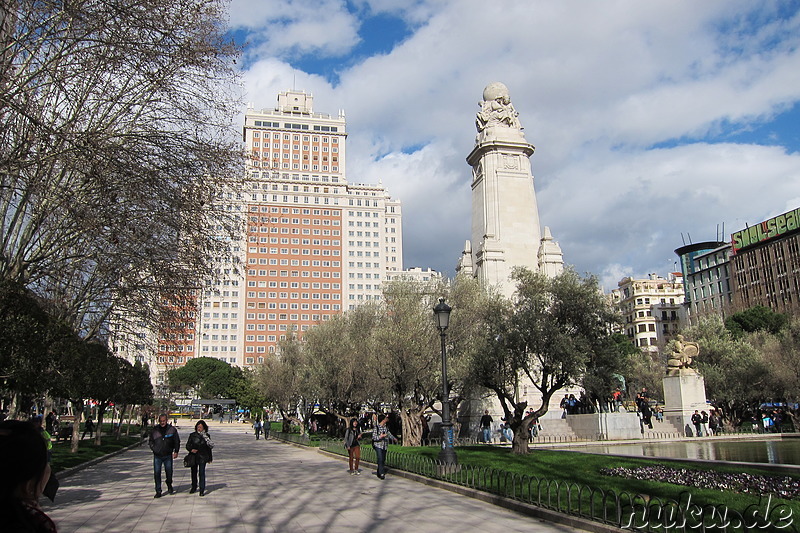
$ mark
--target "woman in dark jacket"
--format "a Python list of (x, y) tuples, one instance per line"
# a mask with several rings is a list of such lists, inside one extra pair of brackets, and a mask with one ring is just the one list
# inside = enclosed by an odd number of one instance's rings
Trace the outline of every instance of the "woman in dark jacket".
[(213, 459), (212, 452), (214, 445), (208, 434), (208, 426), (202, 419), (196, 423), (194, 432), (189, 435), (186, 445), (186, 448), (190, 453), (195, 455), (195, 459), (191, 467), (191, 488), (190, 493), (196, 493), (198, 486), (198, 470), (199, 472), (199, 484), (200, 496), (205, 496), (206, 477), (205, 472), (207, 463), (211, 463)]
[(358, 421), (356, 418), (352, 418), (348, 427), (345, 433), (344, 445), (348, 452), (349, 458), (350, 475), (360, 475), (359, 462), (360, 464), (360, 446), (359, 441), (362, 436), (362, 432), (360, 430)]

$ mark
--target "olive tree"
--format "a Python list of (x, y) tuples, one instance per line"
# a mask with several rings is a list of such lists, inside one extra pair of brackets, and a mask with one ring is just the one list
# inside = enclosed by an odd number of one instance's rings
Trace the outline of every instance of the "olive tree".
[(422, 434), (422, 416), (441, 396), (441, 358), (439, 336), (434, 324), (432, 309), (439, 296), (444, 293), (444, 288), (433, 282), (423, 283), (406, 279), (399, 279), (384, 284), (380, 320), (374, 335), (374, 350), (370, 367), (379, 380), (378, 395), (399, 410), (402, 422), (403, 446), (420, 446)]
[[(516, 291), (512, 301), (495, 300), (487, 310), (483, 349), (474, 352), (471, 366), (473, 379), (496, 395), (504, 412), (505, 419), (514, 433), (512, 451), (519, 454), (528, 453), (528, 427), (533, 420), (547, 413), (550, 399), (558, 390), (577, 383), (595, 361), (612, 356), (616, 346), (609, 328), (618, 318), (602, 295), (596, 278), (592, 276), (582, 278), (569, 268), (553, 279), (520, 267), (511, 275), (516, 283)], [(516, 386), (520, 378), (528, 380), (541, 394), (542, 404), (526, 415), (527, 402), (518, 398)]]
[(338, 315), (310, 329), (304, 334), (302, 348), (305, 352), (309, 376), (308, 387), (314, 391), (321, 410), (333, 417), (343, 420), (358, 415), (363, 405), (373, 404), (376, 398), (380, 397), (378, 381), (370, 368), (370, 361), (374, 352), (374, 333), (380, 319), (379, 306), (371, 304), (365, 304)]

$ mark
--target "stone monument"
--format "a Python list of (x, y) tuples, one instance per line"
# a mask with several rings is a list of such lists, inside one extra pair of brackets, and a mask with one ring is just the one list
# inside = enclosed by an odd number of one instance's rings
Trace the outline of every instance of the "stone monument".
[(516, 288), (509, 277), (515, 267), (526, 267), (553, 277), (563, 271), (563, 259), (561, 250), (548, 228), (541, 229), (530, 159), (534, 152), (534, 146), (527, 141), (517, 112), (512, 103), (508, 88), (501, 82), (492, 82), (485, 87), (475, 119), (477, 133), (474, 147), (466, 160), (472, 168), (472, 222), (471, 241), (466, 245), (456, 271), (471, 275), (479, 279), (483, 285), (496, 287), (504, 295), (510, 297)]
[(694, 436), (694, 428), (691, 422), (691, 417), (695, 410), (699, 411), (708, 410), (705, 388), (704, 379), (692, 365), (694, 360), (699, 354), (699, 345), (694, 342), (685, 341), (682, 335), (677, 335), (673, 350), (669, 357), (667, 365), (667, 374), (663, 379), (663, 387), (665, 403), (664, 415), (668, 422), (684, 431), (685, 436)]

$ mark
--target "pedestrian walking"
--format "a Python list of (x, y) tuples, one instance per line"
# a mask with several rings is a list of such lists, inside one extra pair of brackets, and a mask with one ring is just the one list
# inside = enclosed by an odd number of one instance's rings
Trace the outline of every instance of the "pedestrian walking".
[(640, 424), (641, 432), (644, 433), (644, 428), (645, 424), (649, 429), (653, 429), (652, 422), (652, 412), (649, 403), (649, 398), (642, 393), (637, 393), (636, 404), (640, 419)]
[(259, 440), (260, 438), (261, 433), (262, 429), (262, 423), (260, 419), (261, 418), (256, 418), (256, 419), (253, 424), (253, 428), (255, 433), (256, 440)]
[(352, 418), (346, 431), (345, 430), (344, 447), (347, 449), (349, 458), (349, 473), (352, 475), (360, 475), (361, 471), (359, 470), (361, 451), (359, 442), (363, 435), (360, 429), (358, 421), (356, 418)]
[(198, 488), (198, 473), (199, 475), (199, 494), (201, 497), (205, 496), (206, 482), (206, 465), (211, 463), (213, 459), (212, 451), (214, 444), (209, 435), (207, 423), (201, 419), (195, 426), (195, 431), (188, 436), (186, 448), (194, 457), (188, 458), (191, 471), (191, 487), (189, 493), (192, 494), (196, 492)]
[(691, 417), (691, 421), (695, 428), (695, 437), (699, 437), (703, 436), (701, 427), (702, 419), (702, 415), (696, 409)]
[(88, 417), (84, 427), (84, 430), (81, 439), (82, 441), (85, 437), (87, 432), (89, 433), (90, 439), (94, 436), (93, 435), (95, 429), (95, 425), (91, 417)]
[(722, 424), (721, 419), (715, 410), (712, 410), (709, 417), (708, 428), (711, 435), (717, 434), (721, 432), (721, 426)]
[(178, 453), (180, 449), (180, 441), (178, 432), (172, 425), (168, 424), (168, 415), (162, 413), (158, 418), (158, 423), (151, 432), (148, 442), (149, 446), (153, 453), (154, 457), (153, 463), (154, 467), (155, 494), (154, 498), (160, 498), (162, 495), (161, 472), (163, 467), (165, 473), (167, 490), (169, 494), (174, 494), (173, 483), (173, 460), (178, 457)]
[(389, 441), (395, 442), (398, 440), (388, 430), (386, 426), (389, 417), (385, 414), (378, 414), (378, 422), (373, 433), (372, 440), (377, 459), (377, 470), (376, 474), (379, 479), (385, 479), (385, 471), (386, 473), (385, 462)]
[(493, 421), (492, 417), (489, 414), (488, 410), (485, 410), (483, 415), (480, 420), (480, 425), (482, 432), (483, 443), (491, 443), (492, 438), (491, 435), (491, 425)]
[(42, 417), (43, 416), (39, 415), (34, 417), (31, 421), (35, 427), (42, 437), (46, 444), (47, 454), (47, 462), (50, 463), (52, 462), (52, 449), (53, 447), (51, 434), (46, 429), (42, 427)]
[(53, 435), (55, 432), (57, 417), (56, 413), (54, 411), (50, 411), (47, 415), (45, 419), (45, 429), (49, 434)]
[(707, 412), (703, 410), (702, 412), (701, 410), (701, 425), (703, 432), (703, 434), (707, 436), (711, 436), (711, 433), (709, 433), (708, 428), (709, 416)]
[[(31, 423), (14, 420), (0, 421), (0, 457), (4, 457), (3, 473), (0, 477), (0, 514), (3, 531), (28, 531), (40, 533), (56, 533), (57, 529), (55, 524), (39, 505), (39, 499), (44, 493), (51, 475), (51, 470), (48, 462), (46, 445), (39, 432)], [(54, 491), (46, 495), (52, 500), (55, 495)]]

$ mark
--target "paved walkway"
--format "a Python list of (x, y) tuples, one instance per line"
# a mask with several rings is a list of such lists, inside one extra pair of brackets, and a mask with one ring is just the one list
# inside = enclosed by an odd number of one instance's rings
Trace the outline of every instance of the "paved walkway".
[[(216, 531), (259, 532), (437, 532), (441, 531), (566, 532), (574, 529), (537, 520), (473, 499), (390, 475), (381, 481), (366, 467), (361, 476), (349, 476), (346, 462), (327, 457), (314, 450), (301, 448), (270, 440), (256, 440), (245, 425), (213, 424), (209, 430), (216, 444), (214, 461), (207, 469), (207, 488), (205, 497), (190, 493), (190, 470), (182, 466), (182, 454), (176, 462), (174, 484), (177, 493), (153, 499), (152, 453), (143, 445), (63, 479), (54, 504), (43, 498), (43, 507), (62, 533), (77, 531), (166, 533)], [(191, 429), (185, 423), (178, 428), (183, 445)]]

